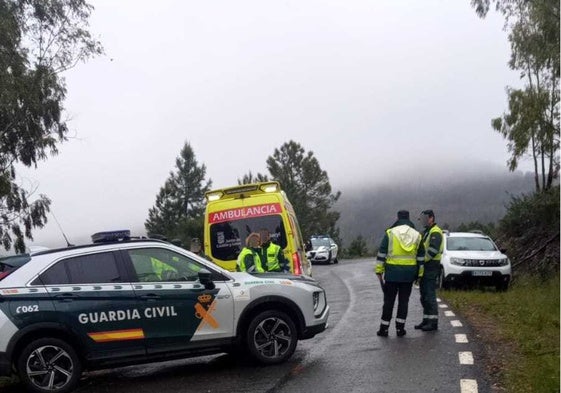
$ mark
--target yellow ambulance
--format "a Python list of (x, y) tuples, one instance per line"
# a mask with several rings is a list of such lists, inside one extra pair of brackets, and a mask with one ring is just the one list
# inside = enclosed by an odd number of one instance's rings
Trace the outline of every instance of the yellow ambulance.
[(272, 243), (280, 245), (283, 250), (285, 257), (289, 262), (293, 274), (311, 276), (311, 265), (306, 257), (303, 240), (297, 219), (293, 208), (286, 195), (280, 188), (279, 183), (274, 181), (242, 185), (210, 191), (205, 194), (207, 202), (205, 214), (204, 231), (204, 243), (205, 253), (213, 262), (226, 269), (232, 271), (236, 270), (237, 257), (244, 246), (245, 239), (251, 232), (258, 232), (262, 229), (268, 229)]

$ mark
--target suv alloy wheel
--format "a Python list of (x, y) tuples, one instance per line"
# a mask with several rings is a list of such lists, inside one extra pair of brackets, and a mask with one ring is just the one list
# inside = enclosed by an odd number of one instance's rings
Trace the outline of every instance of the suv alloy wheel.
[(289, 358), (293, 353), (296, 347), (297, 341), (297, 333), (295, 325), (291, 318), (286, 314), (280, 311), (274, 310), (268, 310), (257, 315), (251, 322), (248, 329), (246, 340), (249, 352), (258, 362), (265, 364), (275, 364), (280, 363)]

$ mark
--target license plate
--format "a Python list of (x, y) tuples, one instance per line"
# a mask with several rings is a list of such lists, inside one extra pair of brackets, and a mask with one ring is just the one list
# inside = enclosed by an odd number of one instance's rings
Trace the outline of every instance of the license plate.
[(475, 276), (492, 276), (492, 272), (490, 271), (472, 271), (472, 275)]

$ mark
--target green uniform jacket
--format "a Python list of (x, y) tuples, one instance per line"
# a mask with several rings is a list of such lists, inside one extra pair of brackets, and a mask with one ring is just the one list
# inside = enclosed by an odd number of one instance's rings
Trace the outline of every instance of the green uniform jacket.
[(272, 272), (288, 272), (290, 269), (287, 261), (284, 256), (282, 248), (278, 245), (271, 242), (269, 242), (262, 245), (260, 249), (260, 259), (264, 270)]
[(440, 263), (443, 250), (443, 233), (436, 223), (429, 227), (425, 228), (422, 241), (425, 249), (425, 256), (424, 260), (425, 268), (425, 272), (434, 273), (439, 273)]

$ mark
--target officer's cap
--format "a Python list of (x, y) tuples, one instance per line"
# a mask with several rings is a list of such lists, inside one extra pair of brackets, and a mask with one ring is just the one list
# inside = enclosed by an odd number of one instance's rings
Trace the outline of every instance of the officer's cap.
[(427, 210), (425, 210), (420, 213), (423, 215), (428, 215), (426, 216), (434, 218), (435, 216), (434, 212), (432, 211), (434, 210), (429, 209)]
[(399, 219), (403, 219), (408, 220), (410, 218), (410, 214), (409, 211), (405, 210), (401, 210), (397, 212), (397, 218)]

